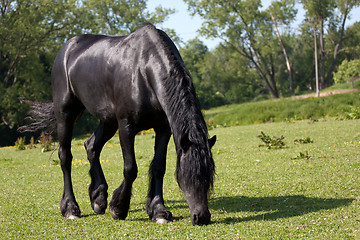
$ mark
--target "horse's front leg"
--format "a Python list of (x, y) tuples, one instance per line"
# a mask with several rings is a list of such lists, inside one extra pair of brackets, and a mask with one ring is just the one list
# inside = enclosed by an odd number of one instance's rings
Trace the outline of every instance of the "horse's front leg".
[(109, 124), (101, 122), (97, 129), (89, 138), (84, 144), (87, 152), (88, 159), (91, 165), (89, 173), (91, 178), (91, 183), (89, 187), (89, 194), (92, 207), (95, 213), (100, 214), (104, 214), (107, 207), (108, 186), (99, 161), (101, 151), (104, 145), (114, 134), (117, 128), (116, 125)]
[(132, 185), (136, 178), (138, 170), (135, 158), (134, 147), (135, 134), (130, 124), (128, 124), (126, 120), (119, 123), (119, 133), (120, 143), (122, 148), (124, 163), (124, 168), (123, 172), (124, 176), (124, 179), (120, 187), (115, 190), (113, 194), (112, 199), (110, 203), (110, 210), (111, 216), (115, 219), (119, 219), (123, 220), (127, 217), (129, 209), (131, 196)]
[(149, 188), (148, 197), (146, 205), (146, 209), (147, 213), (151, 220), (160, 224), (165, 223), (172, 221), (172, 216), (171, 212), (167, 210), (164, 204), (163, 193), (163, 178), (165, 173), (166, 167), (166, 161), (167, 147), (171, 134), (170, 130), (166, 131), (156, 131), (155, 146), (155, 154), (154, 158), (151, 163), (149, 171)]

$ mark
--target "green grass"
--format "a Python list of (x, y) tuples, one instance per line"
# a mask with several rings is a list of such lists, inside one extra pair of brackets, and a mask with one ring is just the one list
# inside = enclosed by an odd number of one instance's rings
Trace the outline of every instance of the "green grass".
[[(42, 153), (39, 147), (31, 150), (15, 151), (15, 147), (0, 148), (0, 239), (166, 239), (293, 239), (305, 238), (320, 239), (360, 239), (360, 120), (321, 120), (317, 122), (299, 121), (292, 123), (275, 123), (212, 129), (210, 135), (216, 134), (218, 138), (213, 150), (217, 173), (214, 189), (210, 198), (210, 210), (212, 214), (212, 222), (209, 226), (193, 227), (189, 215), (189, 210), (182, 193), (178, 188), (174, 175), (176, 157), (173, 142), (169, 146), (164, 197), (167, 205), (173, 214), (176, 222), (160, 225), (149, 221), (144, 208), (147, 190), (147, 172), (153, 152), (154, 136), (150, 134), (138, 136), (136, 142), (136, 153), (139, 169), (138, 177), (134, 184), (133, 195), (129, 215), (125, 221), (114, 221), (107, 210), (105, 215), (94, 215), (90, 205), (87, 190), (90, 179), (88, 175), (89, 167), (82, 144), (84, 139), (73, 140), (73, 181), (75, 193), (84, 218), (76, 220), (64, 220), (60, 213), (59, 204), (62, 193), (62, 174), (59, 165), (52, 165), (52, 159), (57, 159), (56, 153), (49, 160), (50, 152)], [(120, 185), (122, 178), (122, 163), (119, 142), (114, 137), (105, 147), (101, 157), (103, 169), (109, 185), (109, 198), (114, 190)], [(271, 136), (285, 136), (286, 147), (282, 149), (268, 149), (258, 146), (262, 143), (258, 137), (261, 131)], [(304, 144), (294, 144), (294, 139), (310, 137), (314, 143)], [(300, 153), (306, 153), (307, 157), (302, 159)]]
[[(350, 89), (352, 88), (352, 84), (350, 83), (338, 83), (333, 85), (328, 88), (324, 89), (324, 91), (327, 91), (341, 89)], [(356, 89), (360, 89), (360, 79), (359, 79), (355, 81), (354, 82), (354, 88)]]
[(326, 97), (316, 98), (309, 98), (303, 99), (289, 98), (275, 99), (257, 102), (252, 102), (235, 105), (228, 105), (212, 109), (205, 111), (205, 115), (208, 125), (213, 126), (230, 126), (245, 125), (257, 123), (274, 122), (289, 121), (309, 119), (317, 120), (323, 118), (340, 116), (347, 112), (351, 112), (355, 108), (360, 106), (360, 92), (353, 92), (353, 93), (334, 95)]

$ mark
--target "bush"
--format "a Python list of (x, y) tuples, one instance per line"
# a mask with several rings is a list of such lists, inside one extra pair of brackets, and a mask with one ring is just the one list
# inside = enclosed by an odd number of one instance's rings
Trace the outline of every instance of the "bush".
[(52, 141), (53, 143), (51, 135), (47, 135), (43, 132), (42, 132), (39, 139), (39, 142), (41, 146), (41, 151), (44, 152), (51, 151), (52, 149)]
[(261, 134), (256, 137), (260, 138), (263, 142), (265, 144), (260, 144), (259, 147), (263, 147), (262, 146), (269, 148), (267, 149), (279, 149), (285, 147), (285, 142), (283, 141), (285, 137), (284, 136), (276, 137), (275, 136), (271, 137), (267, 135), (263, 132), (261, 130)]
[(28, 146), (26, 147), (29, 149), (35, 148), (35, 143), (33, 135), (30, 140), (30, 142)]
[(353, 107), (351, 111), (350, 112), (346, 112), (342, 115), (338, 117), (338, 119), (343, 120), (343, 119), (346, 120), (351, 120), (360, 119), (360, 108), (358, 107)]
[(313, 143), (313, 141), (308, 135), (308, 137), (300, 139), (296, 139), (294, 140), (294, 144), (306, 144)]
[(25, 137), (21, 137), (17, 138), (17, 139), (15, 143), (15, 148), (17, 151), (21, 150), (25, 150)]
[(360, 74), (360, 59), (355, 59), (357, 60), (352, 60), (350, 61), (344, 60), (338, 68), (338, 70), (334, 75), (334, 79), (335, 83), (342, 83), (351, 82), (352, 84), (352, 88), (354, 88), (354, 81), (359, 78)]

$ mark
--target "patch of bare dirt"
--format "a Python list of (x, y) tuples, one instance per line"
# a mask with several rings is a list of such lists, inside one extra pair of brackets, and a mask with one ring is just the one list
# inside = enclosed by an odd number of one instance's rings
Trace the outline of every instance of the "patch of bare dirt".
[[(338, 94), (343, 94), (353, 92), (359, 92), (360, 90), (360, 89), (338, 89), (340, 90), (335, 90), (324, 92), (320, 92), (320, 97), (325, 97)], [(316, 97), (316, 93), (310, 93), (312, 94), (307, 94), (294, 97), (297, 99), (301, 99), (313, 97)]]

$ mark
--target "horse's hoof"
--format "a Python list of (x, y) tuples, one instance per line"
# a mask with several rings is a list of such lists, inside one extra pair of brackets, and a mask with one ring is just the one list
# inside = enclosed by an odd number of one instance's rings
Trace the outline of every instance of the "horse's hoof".
[(93, 183), (92, 183), (90, 188), (89, 189), (90, 198), (91, 202), (91, 206), (93, 210), (96, 214), (104, 214), (107, 207), (107, 199), (108, 195), (107, 190), (107, 185), (100, 185), (97, 189), (93, 189), (92, 187)]
[(105, 213), (105, 209), (101, 207), (100, 206), (100, 205), (96, 203), (92, 203), (91, 205), (93, 210), (96, 214), (103, 214)]
[(69, 215), (65, 217), (65, 219), (74, 220), (78, 219), (81, 217), (79, 216), (73, 215)]
[(126, 214), (122, 213), (120, 213), (116, 211), (112, 208), (110, 208), (110, 213), (113, 219), (118, 220), (125, 220), (127, 216), (127, 212)]
[(79, 207), (76, 201), (71, 201), (63, 198), (61, 201), (60, 205), (60, 209), (62, 216), (66, 219), (76, 219), (81, 217), (81, 212)]
[(161, 224), (165, 224), (170, 222), (172, 222), (168, 220), (163, 218), (156, 218), (156, 223)]
[(115, 212), (111, 207), (110, 209), (110, 213), (113, 219), (117, 220), (118, 218), (118, 217)]

